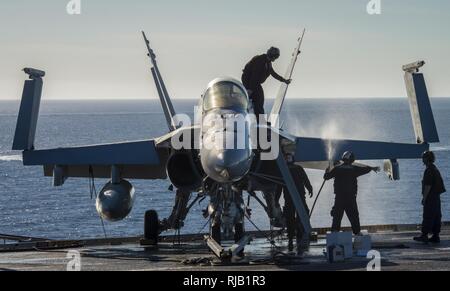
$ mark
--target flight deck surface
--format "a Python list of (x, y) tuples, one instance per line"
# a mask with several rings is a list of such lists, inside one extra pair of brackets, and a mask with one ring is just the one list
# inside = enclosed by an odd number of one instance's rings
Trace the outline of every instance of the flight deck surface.
[[(0, 270), (9, 271), (65, 271), (70, 260), (69, 251), (78, 251), (81, 256), (81, 271), (88, 271), (197, 271), (278, 271), (282, 270), (311, 271), (332, 270), (365, 271), (370, 260), (364, 257), (354, 257), (343, 262), (332, 264), (328, 263), (324, 254), (325, 248), (325, 240), (319, 235), (319, 240), (311, 245), (310, 249), (303, 257), (289, 256), (284, 242), (275, 239), (276, 249), (271, 245), (266, 238), (256, 238), (246, 249), (246, 257), (243, 261), (230, 264), (221, 263), (209, 250), (206, 245), (201, 239), (183, 238), (180, 244), (173, 244), (172, 238), (160, 243), (157, 249), (145, 249), (131, 238), (110, 240), (109, 242), (79, 241), (72, 241), (72, 249), (67, 241), (66, 247), (43, 250), (39, 250), (35, 246), (33, 251), (24, 249), (20, 251), (7, 251), (4, 244), (0, 250)], [(450, 270), (450, 226), (446, 225), (443, 229), (440, 245), (424, 245), (412, 241), (412, 237), (418, 233), (414, 230), (382, 231), (371, 234), (373, 242), (373, 249), (381, 252), (381, 271), (405, 270), (409, 271), (428, 270)]]

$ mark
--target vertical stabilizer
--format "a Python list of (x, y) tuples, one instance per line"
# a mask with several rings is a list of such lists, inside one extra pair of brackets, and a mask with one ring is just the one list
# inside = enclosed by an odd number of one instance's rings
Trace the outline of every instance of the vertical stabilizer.
[(150, 58), (152, 66), (151, 71), (160, 100), (164, 113), (169, 130), (173, 131), (178, 128), (175, 119), (176, 112), (175, 111), (166, 87), (158, 67), (156, 60), (156, 56), (153, 50), (150, 46), (150, 43), (145, 34), (142, 30), (143, 37), (147, 47), (148, 53), (148, 57)]
[[(276, 126), (279, 121), (279, 115), (281, 112), (285, 99), (289, 85), (282, 83), (279, 90), (277, 95), (269, 117), (269, 121), (272, 126)], [(298, 42), (294, 52), (293, 52), (291, 61), (289, 65), (286, 73), (284, 76), (285, 79), (291, 79), (294, 71), (295, 66), (297, 62), (303, 40), (306, 30), (304, 28), (302, 35), (298, 40)]]

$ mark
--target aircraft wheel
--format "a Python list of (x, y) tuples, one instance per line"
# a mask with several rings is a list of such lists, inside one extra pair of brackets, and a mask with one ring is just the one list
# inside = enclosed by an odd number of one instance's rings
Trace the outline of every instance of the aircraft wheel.
[(144, 236), (145, 240), (153, 241), (156, 245), (158, 241), (159, 231), (159, 224), (158, 215), (156, 211), (154, 210), (150, 210), (145, 213), (144, 228)]

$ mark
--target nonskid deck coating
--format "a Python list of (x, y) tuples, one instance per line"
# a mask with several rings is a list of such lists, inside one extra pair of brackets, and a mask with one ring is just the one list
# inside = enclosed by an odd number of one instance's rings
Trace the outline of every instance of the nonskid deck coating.
[[(138, 244), (128, 243), (116, 246), (98, 246), (73, 248), (81, 254), (81, 271), (115, 271), (119, 270), (134, 271), (158, 271), (162, 270), (185, 271), (265, 271), (288, 270), (308, 271), (315, 270), (367, 270), (369, 259), (362, 257), (355, 257), (342, 263), (329, 264), (324, 256), (325, 242), (322, 238), (316, 243), (312, 244), (310, 251), (301, 258), (279, 255), (277, 261), (271, 260), (274, 250), (265, 238), (258, 238), (253, 241), (250, 246), (246, 248), (246, 259), (243, 264), (220, 265), (217, 259), (213, 260), (213, 264), (201, 265), (184, 264), (183, 261), (199, 258), (214, 259), (213, 255), (202, 241), (195, 241), (176, 246), (169, 242), (161, 243), (158, 249), (146, 250)], [(387, 271), (398, 270), (450, 270), (450, 227), (445, 226), (442, 235), (442, 242), (438, 245), (424, 245), (412, 241), (412, 236), (417, 235), (417, 231), (408, 231), (398, 232), (388, 231), (371, 234), (373, 242), (373, 249), (379, 251), (382, 257), (381, 270)], [(58, 250), (13, 252), (0, 253), (0, 270), (38, 271), (65, 271), (70, 260), (67, 256), (69, 249)], [(282, 247), (276, 251), (287, 252), (286, 248), (280, 240), (276, 243)]]

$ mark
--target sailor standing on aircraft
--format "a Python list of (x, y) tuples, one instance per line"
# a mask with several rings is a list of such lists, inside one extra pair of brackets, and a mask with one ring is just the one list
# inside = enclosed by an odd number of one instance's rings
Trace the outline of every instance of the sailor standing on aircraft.
[(247, 90), (252, 101), (254, 112), (258, 121), (261, 114), (264, 114), (264, 92), (261, 85), (265, 82), (270, 75), (276, 79), (287, 84), (291, 84), (291, 80), (287, 80), (275, 72), (271, 64), (280, 57), (280, 49), (273, 47), (271, 47), (266, 54), (255, 56), (251, 61), (247, 63), (243, 71), (242, 82)]
[[(434, 243), (440, 243), (441, 219), (442, 219), (441, 202), (440, 195), (446, 192), (445, 186), (441, 175), (435, 164), (435, 157), (434, 153), (430, 151), (426, 151), (423, 155), (423, 162), (426, 167), (423, 178), (422, 185), (422, 193), (423, 197), (422, 204), (424, 208), (423, 212), (422, 235), (413, 239), (417, 241), (427, 243), (429, 242)], [(429, 233), (433, 235), (430, 239), (428, 237)]]
[(352, 164), (355, 162), (355, 155), (351, 152), (344, 152), (342, 159), (343, 163), (331, 169), (327, 169), (323, 179), (327, 180), (334, 179), (335, 204), (331, 212), (331, 216), (333, 217), (332, 232), (339, 232), (341, 228), (341, 224), (344, 213), (345, 212), (351, 224), (354, 235), (359, 235), (361, 231), (358, 207), (357, 204), (357, 178), (372, 171), (376, 172), (380, 171), (380, 167), (358, 166)]

